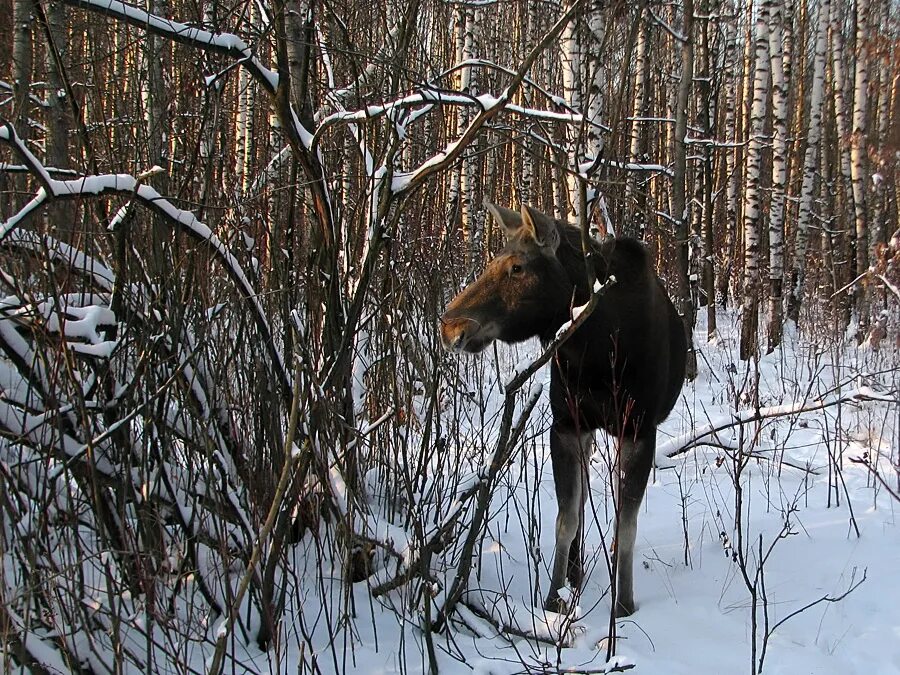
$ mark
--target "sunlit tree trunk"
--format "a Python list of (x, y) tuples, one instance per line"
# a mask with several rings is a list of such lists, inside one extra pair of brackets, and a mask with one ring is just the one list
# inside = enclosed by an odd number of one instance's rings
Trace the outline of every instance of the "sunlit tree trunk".
[(672, 189), (672, 216), (675, 222), (675, 237), (677, 249), (678, 308), (681, 315), (688, 346), (686, 377), (690, 380), (696, 377), (697, 370), (696, 357), (693, 346), (693, 329), (695, 321), (695, 311), (691, 297), (689, 277), (689, 240), (688, 231), (689, 215), (686, 190), (687, 147), (685, 141), (688, 131), (688, 115), (689, 101), (693, 78), (694, 55), (693, 22), (694, 5), (693, 0), (685, 0), (681, 34), (684, 40), (681, 45), (681, 70), (675, 106), (675, 122), (673, 155), (674, 159)]
[(816, 172), (821, 134), (822, 108), (825, 76), (825, 65), (830, 4), (830, 0), (822, 0), (818, 12), (812, 81), (809, 106), (809, 118), (797, 223), (788, 302), (788, 316), (794, 322), (798, 321), (802, 292), (805, 276), (809, 226), (812, 219), (812, 209), (816, 183)]
[[(582, 87), (583, 57), (577, 29), (577, 21), (573, 20), (568, 23), (564, 29), (561, 38), (561, 59), (562, 77), (564, 97), (573, 110), (581, 111), (583, 107), (582, 94)], [(580, 140), (577, 128), (569, 128), (568, 133), (568, 139), (569, 152), (567, 164), (569, 171), (566, 175), (567, 195), (566, 193), (567, 216), (571, 222), (578, 222), (577, 206), (578, 202), (577, 196), (578, 192), (577, 176), (572, 173), (578, 170), (580, 154)]]
[[(880, 164), (873, 168), (872, 190), (873, 196), (872, 220), (869, 227), (870, 243), (869, 251), (870, 265), (875, 262), (878, 245), (885, 243), (886, 191), (885, 177), (881, 172), (885, 167)], [(892, 87), (892, 80), (891, 58), (889, 54), (883, 58), (880, 65), (880, 79), (879, 77), (877, 116), (878, 129), (875, 141), (882, 152), (888, 136), (891, 123), (890, 110), (890, 103)], [(886, 159), (882, 156), (879, 162), (886, 163)]]
[[(844, 34), (846, 18), (846, 7), (835, 2), (831, 6), (831, 24), (829, 35), (831, 46), (830, 58), (826, 58), (826, 84), (831, 84), (831, 96), (825, 102), (824, 119), (828, 118), (828, 112), (833, 108), (836, 143), (834, 147), (827, 146), (820, 151), (822, 164), (829, 164), (828, 151), (836, 161), (834, 167), (828, 166), (829, 171), (834, 170), (834, 226), (826, 234), (829, 238), (831, 264), (826, 268), (830, 271), (833, 285), (832, 292), (851, 282), (854, 259), (852, 260), (853, 200), (850, 148), (850, 122), (851, 106), (847, 104), (848, 99), (852, 101), (852, 87), (848, 88), (848, 82), (845, 61), (847, 56), (845, 47)], [(840, 315), (846, 326), (850, 319), (850, 306), (846, 294), (842, 293), (833, 300), (840, 309)]]
[(746, 182), (743, 225), (744, 229), (744, 276), (740, 355), (741, 360), (748, 360), (758, 352), (758, 324), (760, 285), (760, 230), (762, 226), (761, 167), (769, 83), (769, 20), (770, 0), (765, 0), (759, 7), (755, 30), (755, 60), (752, 101), (749, 120), (749, 134), (746, 167)]
[[(468, 267), (472, 272), (481, 256), (484, 230), (484, 213), (477, 201), (477, 188), (479, 181), (480, 154), (476, 145), (472, 145), (463, 156), (460, 186), (461, 205), (460, 203), (461, 224), (467, 247)], [(464, 62), (474, 59), (477, 54), (477, 31), (480, 11), (470, 5), (463, 5), (457, 10), (461, 13), (460, 24), (462, 31), (462, 49), (459, 59)], [(468, 66), (461, 69), (460, 90), (471, 97), (478, 94), (475, 68)], [(460, 122), (458, 133), (462, 133), (469, 124), (474, 114), (474, 109), (470, 107), (462, 107), (458, 112)]]
[(707, 319), (707, 340), (713, 340), (717, 334), (715, 291), (715, 267), (714, 263), (715, 247), (714, 229), (713, 225), (714, 213), (713, 195), (715, 172), (712, 141), (714, 135), (713, 124), (716, 107), (712, 84), (713, 78), (711, 66), (710, 29), (710, 10), (716, 3), (705, 0), (702, 12), (704, 16), (700, 38), (700, 67), (699, 88), (701, 93), (698, 107), (699, 123), (704, 138), (703, 173), (701, 182), (701, 212), (700, 235), (701, 247), (702, 287), (706, 297)]
[[(856, 275), (863, 275), (868, 268), (869, 237), (866, 208), (867, 166), (867, 147), (868, 85), (869, 81), (868, 70), (869, 37), (868, 32), (869, 0), (856, 0), (856, 59), (851, 156), (851, 168), (855, 222), (856, 266)], [(860, 326), (864, 327), (868, 321), (867, 285), (859, 282), (856, 286), (856, 307)]]
[(767, 352), (771, 352), (781, 343), (783, 316), (784, 232), (784, 208), (787, 176), (788, 130), (788, 88), (783, 69), (783, 9), (780, 0), (775, 0), (771, 8), (770, 21), (769, 47), (771, 63), (773, 122), (772, 188), (769, 212), (769, 280), (767, 326)]
[[(604, 104), (603, 97), (605, 89), (604, 72), (604, 61), (601, 50), (605, 35), (605, 25), (601, 2), (595, 2), (592, 6), (588, 18), (588, 26), (590, 37), (590, 44), (585, 55), (585, 74), (590, 80), (587, 95), (587, 136), (586, 159), (590, 161), (599, 157), (603, 149), (603, 139), (601, 127)], [(592, 200), (589, 195), (588, 202), (588, 209)]]
[(718, 279), (718, 300), (722, 302), (723, 307), (727, 305), (736, 254), (738, 200), (740, 177), (737, 161), (739, 157), (737, 147), (739, 141), (738, 130), (737, 90), (739, 79), (737, 75), (737, 25), (735, 16), (739, 5), (739, 0), (733, 3), (731, 15), (724, 20), (724, 61), (726, 73), (724, 91), (724, 121), (726, 137), (732, 147), (725, 150), (725, 207), (723, 264)]
[[(645, 150), (644, 143), (646, 123), (642, 118), (647, 117), (647, 105), (650, 83), (650, 61), (648, 57), (649, 27), (642, 10), (637, 38), (635, 61), (634, 94), (631, 110), (633, 119), (630, 124), (629, 157), (630, 161), (639, 163), (645, 161)], [(645, 192), (643, 188), (639, 191), (637, 187), (641, 176), (641, 172), (629, 172), (626, 177), (625, 194), (625, 212), (627, 222), (622, 224), (633, 234), (639, 235), (645, 227)]]

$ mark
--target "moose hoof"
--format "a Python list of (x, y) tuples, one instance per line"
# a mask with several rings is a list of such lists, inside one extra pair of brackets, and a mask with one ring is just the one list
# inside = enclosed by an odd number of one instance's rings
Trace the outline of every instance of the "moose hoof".
[(629, 602), (616, 602), (616, 610), (615, 614), (617, 618), (622, 618), (627, 617), (631, 615), (635, 612), (635, 606), (633, 600)]

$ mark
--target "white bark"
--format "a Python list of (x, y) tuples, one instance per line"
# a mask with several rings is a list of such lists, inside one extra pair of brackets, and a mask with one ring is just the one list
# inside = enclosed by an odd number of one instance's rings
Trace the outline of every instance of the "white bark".
[[(884, 59), (881, 64), (878, 92), (878, 129), (876, 142), (881, 148), (888, 137), (891, 122), (890, 111), (890, 104), (892, 85), (891, 79), (893, 72), (890, 67), (891, 59)], [(874, 264), (878, 245), (885, 241), (885, 224), (886, 211), (884, 198), (885, 194), (884, 176), (879, 174), (880, 178), (873, 180), (873, 214), (869, 232), (870, 238), (869, 254), (870, 260)], [(883, 166), (879, 165), (872, 170), (881, 170)]]
[[(724, 247), (725, 261), (718, 280), (718, 292), (724, 305), (727, 299), (732, 272), (735, 250), (737, 222), (739, 177), (737, 166), (738, 151), (736, 147), (725, 151), (725, 172), (724, 181), (726, 185), (725, 206), (725, 236)], [(726, 75), (724, 89), (724, 117), (725, 131), (729, 143), (737, 144), (737, 131), (736, 90), (739, 78)], [(734, 16), (737, 10), (737, 2), (732, 9), (732, 15), (725, 19), (723, 28), (724, 34), (724, 46), (723, 63), (727, 73), (735, 73), (737, 69), (737, 28)]]
[(788, 88), (783, 69), (783, 6), (776, 0), (771, 7), (769, 42), (771, 65), (773, 120), (772, 183), (772, 194), (769, 212), (769, 294), (767, 334), (768, 338), (768, 352), (772, 351), (781, 342), (782, 324), (782, 294), (784, 267), (784, 210), (787, 174), (788, 132)]
[[(477, 188), (479, 172), (479, 154), (474, 144), (466, 150), (463, 159), (460, 185), (461, 205), (461, 220), (463, 232), (468, 245), (467, 249), (470, 257), (470, 269), (481, 252), (484, 226), (484, 213), (477, 200)], [(459, 10), (461, 14), (462, 39), (460, 60), (464, 62), (477, 58), (477, 39), (476, 32), (479, 22), (479, 10), (470, 5), (462, 5)], [(478, 92), (474, 69), (467, 66), (461, 70), (460, 90), (465, 94), (475, 96)], [(472, 118), (472, 110), (467, 106), (459, 110), (460, 128), (467, 128)]]
[[(632, 113), (633, 120), (630, 126), (629, 159), (636, 164), (644, 161), (643, 136), (645, 122), (638, 120), (646, 116), (646, 109), (649, 85), (648, 34), (649, 28), (642, 12), (640, 19), (641, 24), (638, 30), (635, 60), (635, 71)], [(626, 177), (625, 196), (625, 201), (627, 212), (632, 213), (635, 204), (638, 172), (629, 172)]]
[(758, 341), (757, 333), (759, 293), (760, 289), (759, 269), (761, 214), (761, 182), (760, 177), (764, 131), (769, 83), (769, 21), (770, 0), (764, 0), (759, 9), (756, 23), (754, 44), (755, 60), (753, 83), (753, 95), (749, 120), (750, 132), (748, 143), (746, 167), (746, 184), (744, 206), (744, 279), (741, 345), (741, 359), (750, 359), (756, 352)]
[[(566, 25), (561, 36), (561, 54), (564, 97), (573, 110), (581, 111), (583, 103), (581, 91), (582, 75), (582, 59), (581, 47), (577, 33), (577, 22), (573, 20)], [(566, 174), (567, 197), (567, 218), (572, 222), (578, 222), (579, 215), (577, 209), (578, 179), (572, 172), (577, 172), (580, 155), (578, 145), (577, 129), (567, 128), (569, 146), (568, 167), (570, 171)]]
[[(853, 190), (856, 240), (856, 275), (863, 274), (868, 268), (868, 228), (866, 208), (867, 160), (867, 144), (868, 64), (868, 32), (869, 0), (857, 0), (856, 31), (856, 59), (852, 138), (851, 149), (851, 170)], [(857, 296), (857, 308), (860, 313), (859, 320), (865, 323), (867, 311), (864, 286), (860, 284)]]
[(808, 243), (808, 232), (811, 219), (822, 124), (822, 104), (824, 91), (827, 32), (829, 22), (830, 0), (822, 0), (819, 7), (814, 55), (812, 83), (810, 94), (810, 110), (797, 225), (795, 251), (792, 268), (789, 304), (789, 317), (796, 322), (798, 317), (801, 292), (804, 281)]
[(850, 129), (848, 122), (845, 92), (847, 87), (847, 77), (844, 64), (845, 46), (843, 35), (843, 18), (840, 6), (836, 3), (831, 6), (831, 27), (830, 31), (831, 45), (831, 61), (833, 81), (833, 92), (835, 112), (835, 121), (837, 130), (841, 173), (845, 187), (852, 203), (852, 182), (851, 161), (849, 149)]

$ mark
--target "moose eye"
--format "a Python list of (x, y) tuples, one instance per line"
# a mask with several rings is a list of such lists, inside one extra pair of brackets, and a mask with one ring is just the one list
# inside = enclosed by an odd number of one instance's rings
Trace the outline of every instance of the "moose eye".
[(510, 272), (512, 275), (516, 275), (521, 274), (523, 269), (521, 265), (516, 263), (513, 263), (510, 268)]

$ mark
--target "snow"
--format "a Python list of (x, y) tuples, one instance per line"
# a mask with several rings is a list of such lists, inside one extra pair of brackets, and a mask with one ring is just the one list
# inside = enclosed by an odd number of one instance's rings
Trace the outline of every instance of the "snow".
[(144, 26), (153, 31), (167, 35), (178, 41), (190, 44), (194, 43), (217, 48), (252, 63), (255, 69), (266, 82), (270, 90), (274, 91), (278, 84), (278, 73), (262, 65), (244, 40), (235, 35), (227, 33), (214, 33), (182, 23), (151, 14), (137, 7), (115, 0), (83, 0), (84, 4), (93, 6), (106, 13), (119, 16), (134, 24)]
[[(690, 440), (716, 441), (675, 455), (653, 473), (639, 520), (634, 584), (639, 611), (616, 623), (616, 654), (607, 662), (609, 605), (607, 560), (614, 510), (608, 467), (613, 454), (608, 438), (598, 433), (590, 464), (585, 541), (586, 582), (581, 592), (562, 591), (576, 609), (568, 615), (544, 611), (540, 605), (549, 577), (556, 506), (549, 458), (547, 386), (518, 446), (497, 481), (476, 563), (448, 633), (430, 634), (441, 673), (451, 674), (538, 671), (602, 672), (634, 666), (634, 672), (706, 675), (747, 671), (753, 642), (751, 599), (736, 560), (734, 450), (748, 443), (741, 475), (743, 532), (751, 575), (756, 568), (760, 543), (769, 556), (763, 568), (769, 628), (764, 672), (863, 675), (897, 673), (900, 655), (900, 585), (894, 583), (900, 553), (899, 506), (854, 458), (866, 456), (890, 482), (899, 451), (897, 352), (856, 349), (855, 343), (785, 332), (792, 343), (759, 360), (759, 408), (748, 395), (755, 369), (737, 359), (738, 331), (736, 317), (719, 315), (717, 343), (698, 342), (700, 371), (658, 433), (660, 459)], [(429, 670), (423, 625), (433, 622), (456, 575), (462, 536), (442, 536), (453, 524), (470, 522), (473, 500), (494, 450), (505, 383), (529, 366), (541, 348), (533, 342), (466, 360), (456, 359), (465, 388), (482, 396), (461, 397), (440, 416), (449, 442), (401, 501), (385, 500), (386, 476), (396, 478), (410, 458), (396, 457), (397, 467), (366, 467), (366, 504), (351, 506), (343, 476), (335, 469), (335, 448), (314, 448), (328, 464), (332, 486), (355, 531), (375, 543), (370, 578), (348, 585), (342, 559), (329, 555), (335, 530), (325, 526), (318, 541), (309, 533), (285, 551), (285, 613), (276, 647), (261, 652), (251, 636), (261, 619), (249, 598), (242, 603), (235, 626), (210, 610), (197, 590), (194, 574), (213, 586), (210, 591), (224, 606), (246, 569), (239, 556), (223, 571), (221, 556), (198, 542), (195, 573), (182, 579), (184, 590), (166, 623), (153, 627), (159, 672), (205, 668), (217, 637), (228, 634), (226, 666), (238, 672), (300, 671), (313, 655), (322, 672), (418, 673)], [(147, 650), (140, 599), (108, 596), (103, 563), (116, 559), (100, 549), (79, 562), (89, 588), (83, 597), (97, 617), (122, 605), (121, 639), (135, 655)], [(114, 319), (97, 296), (64, 297), (63, 306), (37, 303), (42, 318), (64, 313), (78, 335), (101, 339), (103, 323)], [(57, 430), (47, 417), (23, 414), (19, 404), (26, 394), (13, 371), (0, 369), (6, 402), (0, 400), (0, 423), (33, 439)], [(98, 665), (113, 660), (113, 650), (100, 631), (76, 651)], [(35, 484), (59, 486), (64, 474), (54, 469), (52, 484), (30, 454), (17, 459)], [(202, 512), (174, 495), (170, 499), (180, 518), (200, 531)], [(411, 457), (419, 452), (422, 431), (400, 425)], [(26, 511), (13, 526), (28, 537), (42, 521)], [(180, 467), (166, 464), (146, 480), (170, 483)], [(247, 529), (254, 531), (237, 492), (227, 494)], [(86, 451), (75, 439), (55, 440), (70, 457)], [(406, 574), (413, 579), (374, 597), (374, 589)], [(48, 640), (33, 647), (49, 663), (56, 663)], [(823, 597), (838, 598), (866, 577), (863, 582), (839, 602), (823, 602), (791, 615)], [(16, 312), (22, 302), (11, 296), (0, 301), (3, 312)], [(763, 644), (765, 616), (758, 608), (757, 649)], [(530, 397), (550, 375), (546, 367), (534, 377)], [(97, 456), (97, 471), (113, 474), (119, 469)], [(427, 584), (416, 577), (425, 559), (430, 562)], [(164, 631), (188, 626), (190, 641)], [(437, 539), (442, 545), (425, 556), (425, 543)], [(374, 438), (381, 419), (362, 429)], [(173, 663), (166, 649), (178, 649), (178, 664)]]
[[(442, 634), (433, 635), (441, 672), (520, 672), (528, 667), (598, 672), (613, 666), (635, 666), (635, 672), (708, 674), (746, 671), (752, 643), (750, 597), (730, 552), (734, 544), (732, 464), (722, 448), (696, 447), (671, 461), (672, 469), (655, 471), (640, 518), (636, 557), (637, 614), (617, 622), (618, 654), (606, 664), (609, 598), (605, 554), (600, 534), (610, 543), (612, 498), (606, 471), (607, 439), (599, 433), (592, 465), (586, 541), (588, 580), (578, 600), (578, 618), (545, 612), (535, 602), (547, 584), (555, 507), (547, 447), (547, 410), (532, 415), (533, 444), (515, 458), (495, 497), (476, 575), (460, 607), (451, 642)], [(866, 452), (880, 457), (884, 469), (891, 451), (896, 458), (896, 382), (879, 380), (872, 353), (841, 345), (842, 357), (811, 381), (800, 376), (824, 353), (821, 341), (803, 339), (760, 360), (762, 414), (781, 415), (760, 422), (759, 443), (742, 475), (751, 568), (760, 536), (766, 548), (775, 543), (764, 569), (770, 628), (795, 611), (824, 596), (838, 597), (866, 576), (866, 581), (841, 601), (820, 603), (784, 622), (767, 638), (766, 673), (893, 673), (900, 662), (900, 588), (892, 582), (900, 552), (897, 518), (900, 506), (875, 487), (864, 468), (844, 460), (841, 501), (828, 506), (829, 482), (827, 468), (837, 434), (844, 438), (846, 459)], [(737, 360), (737, 322), (720, 315), (719, 339), (712, 347), (702, 344), (701, 375), (685, 387), (682, 399), (659, 433), (660, 451), (677, 444), (678, 437), (701, 434), (704, 424), (752, 417), (754, 408), (737, 407), (746, 366)], [(379, 597), (379, 603), (354, 624), (355, 639), (337, 652), (349, 671), (422, 672), (428, 669), (421, 633), (412, 629), (423, 617), (400, 609), (408, 596), (402, 588)], [(531, 363), (539, 346), (500, 349), (500, 383)], [(324, 595), (303, 583), (293, 611), (335, 603), (345, 587), (336, 579)], [(406, 538), (381, 517), (364, 527), (369, 533), (414, 547), (418, 538)], [(855, 395), (879, 399), (844, 403), (839, 416), (837, 406), (801, 413), (799, 408)], [(370, 584), (356, 584), (350, 589), (353, 606), (371, 608)], [(480, 382), (487, 394), (485, 418), (499, 408), (499, 388)], [(438, 574), (433, 606), (442, 605), (441, 574), (453, 575), (453, 566)], [(328, 631), (320, 627), (320, 665), (328, 653)], [(479, 474), (468, 472), (459, 485), (476, 486)], [(394, 575), (392, 562), (375, 577), (379, 582)], [(852, 532), (848, 496), (861, 537)], [(529, 542), (529, 530), (539, 534), (539, 547)], [(547, 646), (563, 634), (563, 649)], [(471, 433), (483, 438), (485, 430), (472, 426)], [(456, 513), (448, 502), (443, 515)], [(791, 465), (818, 470), (812, 474)]]

